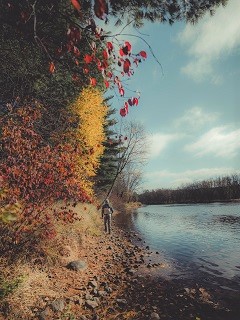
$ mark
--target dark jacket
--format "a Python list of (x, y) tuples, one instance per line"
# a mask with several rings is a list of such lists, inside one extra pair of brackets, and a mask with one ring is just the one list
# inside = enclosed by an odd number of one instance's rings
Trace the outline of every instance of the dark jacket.
[(102, 218), (104, 214), (112, 214), (113, 213), (113, 209), (108, 203), (104, 203), (104, 205), (102, 207)]

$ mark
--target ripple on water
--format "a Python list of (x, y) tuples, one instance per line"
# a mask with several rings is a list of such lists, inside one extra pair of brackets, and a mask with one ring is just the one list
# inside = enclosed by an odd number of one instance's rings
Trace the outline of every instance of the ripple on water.
[(219, 285), (224, 282), (224, 286), (228, 287), (227, 281), (234, 286), (238, 285), (240, 290), (240, 267), (239, 263), (240, 259), (240, 204), (206, 204), (202, 205), (147, 206), (139, 209), (133, 214), (128, 216), (128, 228), (132, 228), (138, 231), (145, 242), (153, 250), (161, 252), (166, 260), (173, 264), (172, 273), (173, 277), (190, 275), (192, 277), (195, 273), (197, 277), (202, 276), (206, 278), (210, 277), (212, 282)]

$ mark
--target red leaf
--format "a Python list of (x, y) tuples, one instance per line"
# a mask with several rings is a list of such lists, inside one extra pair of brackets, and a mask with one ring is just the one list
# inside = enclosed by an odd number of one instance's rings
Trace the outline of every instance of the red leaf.
[(53, 62), (50, 62), (49, 68), (49, 72), (53, 74), (55, 71), (55, 66)]
[(68, 29), (67, 34), (68, 40), (76, 44), (77, 43), (81, 40), (81, 34), (80, 29), (74, 26), (72, 26)]
[(91, 55), (86, 54), (84, 58), (84, 60), (87, 64), (91, 63), (93, 59)]
[(108, 50), (103, 50), (103, 55), (104, 59), (106, 59), (107, 60), (109, 56), (108, 52), (106, 51)]
[(129, 105), (132, 106), (133, 104), (132, 99), (129, 98), (128, 101)]
[(123, 49), (122, 47), (119, 51), (120, 56), (123, 56), (124, 54)]
[(89, 69), (86, 67), (84, 67), (83, 70), (84, 73), (87, 74), (89, 73)]
[(139, 60), (140, 59), (135, 58), (133, 62), (137, 65), (135, 66), (138, 66)]
[(90, 85), (95, 86), (96, 86), (96, 78), (90, 78)]
[(134, 97), (132, 102), (134, 103), (132, 104), (137, 106), (138, 104), (138, 100), (139, 102), (138, 98), (135, 97), (135, 99)]
[(77, 11), (80, 11), (81, 7), (78, 1), (79, 0), (71, 0), (71, 2), (74, 7)]
[(119, 93), (121, 96), (125, 96), (124, 95), (125, 92), (123, 88), (119, 88)]
[(125, 108), (121, 108), (120, 110), (120, 114), (123, 118), (124, 117), (127, 115), (127, 110)]
[(95, 0), (94, 9), (95, 14), (98, 18), (103, 20), (106, 16), (108, 13), (108, 5), (106, 1), (104, 0)]
[(131, 63), (129, 59), (127, 59), (124, 61), (123, 70), (126, 74), (127, 73), (129, 72), (129, 69), (131, 65)]
[(147, 53), (144, 51), (140, 51), (139, 54), (141, 56), (144, 58), (147, 58)]
[(106, 80), (104, 80), (104, 81), (106, 88), (109, 88), (109, 82)]
[(131, 45), (127, 40), (125, 43), (125, 47), (126, 47), (129, 53), (131, 50)]
[(73, 52), (76, 57), (79, 57), (80, 56), (80, 52), (78, 48), (75, 46), (74, 45)]
[(107, 46), (108, 50), (112, 51), (113, 49), (113, 44), (111, 42), (107, 42)]

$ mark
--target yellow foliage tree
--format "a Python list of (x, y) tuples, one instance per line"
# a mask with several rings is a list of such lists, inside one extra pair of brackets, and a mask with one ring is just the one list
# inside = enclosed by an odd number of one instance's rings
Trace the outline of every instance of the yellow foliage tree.
[(81, 93), (77, 100), (70, 106), (72, 114), (79, 117), (79, 121), (77, 126), (70, 134), (72, 142), (76, 145), (79, 151), (78, 168), (83, 177), (83, 184), (87, 191), (89, 192), (92, 187), (91, 177), (95, 176), (96, 171), (100, 164), (100, 158), (104, 151), (103, 143), (105, 139), (104, 128), (106, 115), (108, 108), (104, 101), (103, 95), (98, 89), (91, 87), (86, 87)]

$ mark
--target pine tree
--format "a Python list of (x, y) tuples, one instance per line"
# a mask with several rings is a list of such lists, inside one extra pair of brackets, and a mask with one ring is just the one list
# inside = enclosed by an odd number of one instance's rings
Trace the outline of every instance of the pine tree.
[(159, 22), (163, 23), (166, 22), (172, 24), (177, 21), (183, 21), (192, 23), (196, 23), (206, 12), (210, 12), (210, 14), (214, 14), (216, 8), (221, 5), (225, 6), (229, 0), (187, 0), (164, 0), (166, 1), (158, 0), (134, 0), (126, 1), (122, 0), (118, 1), (110, 0), (111, 14), (115, 16), (118, 19), (117, 22), (119, 25), (123, 21), (133, 21), (136, 27), (141, 27), (145, 20), (153, 22)]
[[(113, 117), (116, 112), (116, 109), (113, 109), (109, 106), (107, 114), (105, 120), (105, 126), (104, 128), (106, 139), (103, 144), (105, 148), (104, 152), (100, 160), (100, 166), (97, 172), (95, 182), (95, 186), (96, 192), (102, 191), (106, 191), (110, 186), (113, 180), (117, 170), (118, 162), (118, 157), (120, 144), (119, 137), (115, 130), (112, 128), (117, 124), (117, 120)], [(109, 97), (105, 102), (109, 101)]]

